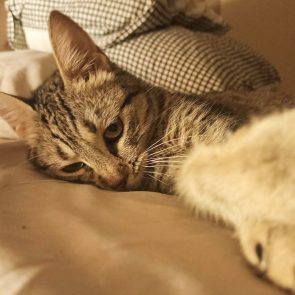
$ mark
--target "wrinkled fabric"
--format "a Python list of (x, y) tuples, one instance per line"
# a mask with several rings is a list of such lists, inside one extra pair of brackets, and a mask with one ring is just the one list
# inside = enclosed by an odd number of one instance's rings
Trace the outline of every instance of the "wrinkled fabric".
[[(20, 96), (24, 99), (29, 99), (33, 96), (33, 91), (37, 89), (45, 80), (53, 74), (57, 67), (52, 54), (30, 50), (19, 50), (15, 51), (0, 51), (0, 106), (1, 104), (1, 92), (3, 92), (11, 95)], [(0, 138), (7, 138), (14, 139), (18, 137), (12, 129), (0, 115)]]
[(57, 68), (54, 58), (52, 54), (31, 50), (19, 50), (15, 51), (4, 51), (0, 52), (0, 91), (6, 93), (28, 99), (32, 98), (34, 91), (48, 78), (52, 75)]
[(25, 161), (26, 149), (22, 142), (2, 141), (0, 148), (0, 294), (11, 295), (82, 295), (113, 295), (146, 295), (201, 295), (205, 294), (228, 295), (259, 295), (263, 294), (276, 295), (284, 293), (254, 275), (241, 256), (237, 241), (232, 236), (230, 231), (193, 216), (173, 197), (151, 192), (113, 192), (101, 190), (93, 186), (69, 183), (52, 179), (38, 172)]

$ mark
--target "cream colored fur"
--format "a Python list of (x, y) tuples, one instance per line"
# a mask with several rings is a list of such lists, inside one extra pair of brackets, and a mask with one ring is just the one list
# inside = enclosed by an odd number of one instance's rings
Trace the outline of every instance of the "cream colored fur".
[[(149, 88), (137, 79), (112, 67), (107, 58), (84, 31), (67, 17), (56, 11), (51, 13), (49, 22), (52, 42), (59, 69), (64, 81), (65, 91), (61, 88), (48, 95), (47, 88), (40, 92), (34, 111), (21, 102), (9, 97), (1, 98), (0, 113), (28, 143), (30, 161), (44, 172), (61, 179), (93, 184), (103, 189), (122, 190), (146, 189), (167, 192), (177, 192), (184, 202), (198, 213), (224, 222), (235, 230), (247, 261), (278, 285), (295, 291), (295, 200), (293, 195), (295, 186), (295, 99), (276, 92), (257, 91), (241, 94), (228, 92), (207, 94), (202, 97), (195, 97), (172, 94), (160, 89)], [(122, 132), (115, 142), (106, 140), (105, 133), (115, 122), (122, 122)], [(70, 172), (63, 168), (82, 163), (83, 167)], [(248, 118), (261, 117), (246, 126)], [(65, 39), (61, 43), (61, 30)]]
[(76, 83), (72, 84), (73, 86), (71, 91), (84, 92), (88, 89), (86, 88), (91, 88), (93, 89), (102, 85), (105, 83), (114, 79), (114, 74), (106, 71), (100, 71), (95, 73), (89, 75), (89, 78), (86, 83), (86, 81), (82, 79), (77, 80)]
[(295, 290), (295, 171), (295, 110), (291, 110), (269, 116), (259, 121), (255, 121), (247, 127), (243, 128), (234, 134), (227, 142), (210, 146), (196, 144), (177, 176), (177, 189), (178, 193), (189, 207), (194, 208), (197, 213), (208, 215), (217, 220), (222, 221), (234, 228), (239, 239), (244, 253), (248, 261), (276, 283), (283, 287)]

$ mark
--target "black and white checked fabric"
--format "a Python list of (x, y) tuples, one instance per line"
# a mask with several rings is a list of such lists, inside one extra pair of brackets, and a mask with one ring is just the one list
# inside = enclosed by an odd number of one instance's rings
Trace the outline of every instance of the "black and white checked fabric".
[(152, 84), (163, 86), (172, 91), (177, 91), (187, 93), (195, 93), (199, 94), (212, 91), (222, 91), (227, 89), (236, 90), (253, 90), (273, 83), (279, 80), (276, 70), (262, 57), (244, 45), (227, 37), (201, 32), (194, 32), (179, 26), (170, 26), (170, 27), (138, 36), (106, 50), (106, 52), (110, 58), (122, 67), (135, 75)]
[(189, 18), (182, 14), (172, 14), (157, 0), (78, 0), (74, 1), (62, 0), (5, 0), (9, 13), (8, 27), (10, 44), (15, 48), (27, 48), (24, 30), (30, 28), (46, 32), (48, 16), (51, 10), (56, 9), (61, 11), (68, 15), (82, 26), (92, 37), (99, 47), (104, 49), (112, 61), (116, 62), (119, 66), (152, 84), (163, 87), (172, 91), (199, 94), (212, 91), (235, 90), (251, 90), (278, 83), (280, 79), (276, 70), (264, 58), (248, 47), (224, 35), (225, 28), (202, 17), (197, 19)]
[[(156, 0), (87, 0), (83, 1), (53, 0), (5, 0), (9, 11), (14, 20), (21, 20), (23, 27), (47, 30), (47, 22), (50, 11), (54, 10), (58, 10), (66, 14), (82, 26), (97, 42), (102, 49), (113, 45), (135, 35), (157, 29), (168, 25), (176, 21), (181, 22), (181, 14), (172, 13), (166, 9), (160, 1)], [(203, 30), (215, 30), (221, 26), (201, 19), (193, 19), (193, 24)], [(9, 30), (10, 41), (15, 37), (10, 19), (9, 26), (12, 30)], [(17, 46), (17, 40), (14, 40), (14, 45)]]

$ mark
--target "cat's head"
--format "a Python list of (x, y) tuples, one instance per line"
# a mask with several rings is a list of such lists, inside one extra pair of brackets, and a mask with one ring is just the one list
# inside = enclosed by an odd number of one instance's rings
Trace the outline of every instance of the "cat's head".
[(49, 23), (50, 37), (56, 61), (65, 87), (52, 94), (43, 93), (37, 101), (35, 110), (21, 102), (9, 97), (1, 101), (0, 115), (4, 116), (20, 137), (26, 141), (29, 147), (29, 159), (37, 166), (52, 176), (71, 181), (92, 183), (102, 188), (118, 190), (135, 189), (142, 181), (143, 175), (142, 164), (145, 160), (146, 154), (145, 150), (150, 139), (154, 115), (151, 110), (151, 104), (139, 83), (135, 83), (128, 75), (116, 70), (107, 57), (78, 25), (61, 13), (55, 11), (51, 13)]

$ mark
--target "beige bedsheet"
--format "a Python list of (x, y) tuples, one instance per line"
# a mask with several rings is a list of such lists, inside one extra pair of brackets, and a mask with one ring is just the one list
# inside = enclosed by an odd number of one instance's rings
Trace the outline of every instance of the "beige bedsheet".
[[(54, 181), (35, 171), (25, 160), (25, 146), (19, 142), (8, 142), (0, 139), (0, 295), (148, 295), (192, 295), (206, 294), (215, 295), (275, 295), (284, 294), (282, 291), (259, 279), (252, 273), (240, 254), (239, 247), (229, 231), (193, 217), (175, 198), (159, 194), (143, 192), (117, 193), (102, 191), (89, 185), (79, 185)], [(7, 49), (3, 0), (0, 0), (0, 50)]]
[(173, 197), (155, 193), (143, 192), (131, 192), (119, 193), (104, 191), (89, 185), (74, 184), (53, 180), (35, 171), (25, 160), (26, 148), (21, 142), (2, 141), (0, 145), (0, 294), (7, 295), (17, 294), (36, 295), (93, 295), (134, 295), (167, 295), (174, 294), (189, 295), (209, 294), (224, 295), (237, 294), (242, 295), (283, 294), (283, 292), (256, 277), (241, 257), (237, 242), (232, 237), (231, 232), (195, 218)]

